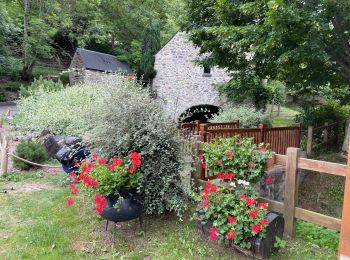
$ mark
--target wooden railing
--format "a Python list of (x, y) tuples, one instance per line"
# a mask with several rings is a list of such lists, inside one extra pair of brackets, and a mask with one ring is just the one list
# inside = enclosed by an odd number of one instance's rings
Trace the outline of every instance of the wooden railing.
[[(285, 221), (284, 235), (288, 237), (295, 238), (296, 226), (296, 219), (300, 219), (320, 225), (335, 230), (340, 231), (339, 252), (339, 259), (350, 260), (350, 164), (350, 152), (348, 156), (348, 164), (346, 165), (322, 161), (300, 158), (300, 148), (289, 147), (286, 155), (274, 154), (274, 161), (276, 165), (281, 165), (286, 167), (284, 203), (263, 198), (259, 198), (260, 201), (268, 203), (269, 209), (283, 214)], [(322, 174), (331, 174), (345, 177), (345, 184), (342, 219), (332, 217), (304, 209), (296, 206), (297, 200), (298, 187), (297, 183), (298, 171), (300, 169), (309, 170), (315, 172), (319, 172)], [(202, 169), (200, 160), (196, 160), (196, 172), (191, 176), (194, 178), (195, 184), (199, 186), (203, 184), (205, 180), (212, 179)], [(202, 143), (199, 138), (194, 142), (193, 151), (196, 155), (202, 153), (201, 146)], [(350, 141), (349, 143), (349, 152), (350, 150)]]
[[(179, 127), (182, 131), (184, 135), (184, 136), (188, 137), (189, 136), (198, 135), (200, 130), (200, 121), (198, 120), (195, 121), (190, 123), (181, 123), (179, 126)], [(207, 123), (204, 125), (206, 125), (208, 129), (232, 129), (239, 128), (239, 120), (235, 120), (231, 122), (215, 123)]]
[(300, 147), (300, 143), (301, 129), (300, 122), (294, 127), (285, 127), (269, 128), (265, 128), (263, 124), (260, 124), (258, 128), (212, 128), (207, 124), (200, 124), (200, 133), (202, 142), (210, 142), (217, 138), (223, 138), (232, 137), (238, 135), (244, 137), (252, 137), (254, 143), (258, 144), (262, 142), (271, 144), (270, 145), (271, 150), (277, 153), (281, 154), (285, 154), (288, 147)]

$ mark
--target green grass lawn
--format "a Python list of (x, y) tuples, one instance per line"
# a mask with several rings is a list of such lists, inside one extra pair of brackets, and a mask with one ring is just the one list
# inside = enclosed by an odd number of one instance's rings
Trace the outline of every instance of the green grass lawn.
[[(281, 106), (281, 111), (279, 116), (277, 116), (277, 106), (274, 107), (274, 112), (270, 115), (272, 125), (275, 127), (286, 126), (291, 126), (295, 124), (295, 116), (300, 113), (301, 109), (301, 108), (296, 105), (292, 105), (288, 104), (284, 106)], [(270, 114), (271, 110), (271, 105), (267, 105), (267, 110)]]
[[(0, 259), (247, 259), (247, 258), (224, 246), (211, 241), (198, 232), (190, 218), (192, 212), (188, 212), (182, 221), (170, 214), (158, 217), (154, 216), (146, 216), (144, 230), (141, 230), (137, 221), (125, 222), (120, 224), (117, 229), (117, 243), (113, 245), (111, 231), (104, 232), (104, 222), (91, 207), (82, 206), (82, 204), (89, 205), (88, 200), (80, 195), (74, 196), (75, 202), (70, 208), (66, 204), (66, 199), (70, 194), (67, 186), (62, 186), (64, 175), (44, 175), (36, 172), (26, 173), (22, 172), (17, 177), (11, 176), (4, 178), (0, 178), (0, 190), (13, 187), (15, 189), (6, 193), (0, 193)], [(287, 246), (271, 259), (337, 259), (337, 252), (333, 245), (323, 239), (320, 245), (320, 238), (311, 234), (319, 231), (314, 231), (308, 226), (308, 234), (301, 234), (300, 239), (308, 237), (310, 239), (287, 241)], [(327, 229), (322, 229), (322, 236), (328, 236)]]

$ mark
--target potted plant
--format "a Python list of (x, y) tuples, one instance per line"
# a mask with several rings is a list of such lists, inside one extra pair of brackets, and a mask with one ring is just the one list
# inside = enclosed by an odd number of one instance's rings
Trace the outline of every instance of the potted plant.
[[(100, 158), (98, 154), (94, 153), (90, 161), (84, 160), (81, 164), (79, 174), (76, 178), (74, 173), (70, 174), (74, 182), (82, 181), (81, 190), (93, 198), (96, 205), (96, 211), (104, 218), (116, 222), (130, 220), (141, 216), (142, 210), (142, 204), (141, 199), (137, 191), (139, 185), (143, 178), (143, 175), (139, 168), (141, 164), (141, 154), (136, 152), (132, 152), (127, 159), (114, 158), (109, 161), (105, 158)], [(70, 187), (73, 193), (77, 193), (79, 191), (73, 183)]]
[(229, 244), (250, 257), (261, 258), (266, 258), (270, 256), (274, 250), (274, 243), (277, 236), (282, 238), (284, 225), (284, 221), (282, 217), (267, 210), (268, 205), (264, 203), (259, 203), (257, 194), (254, 189), (255, 184), (261, 180), (264, 176), (266, 160), (272, 156), (271, 151), (268, 150), (264, 144), (257, 145), (253, 144), (251, 138), (243, 138), (236, 136), (232, 138), (219, 139), (212, 143), (203, 145), (204, 154), (198, 157), (202, 162), (202, 167), (207, 169), (216, 173), (220, 184), (218, 186), (208, 180), (197, 197), (195, 195), (198, 205), (195, 215), (196, 221), (196, 225), (213, 240), (219, 240), (225, 244)]

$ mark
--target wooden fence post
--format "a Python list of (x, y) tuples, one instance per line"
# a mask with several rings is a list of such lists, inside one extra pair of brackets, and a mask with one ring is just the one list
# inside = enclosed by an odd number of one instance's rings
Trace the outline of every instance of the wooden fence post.
[(6, 174), (7, 173), (8, 159), (8, 138), (5, 136), (3, 139), (2, 145), (1, 146), (0, 163), (0, 175)]
[[(343, 204), (342, 217), (341, 228), (339, 246), (339, 259), (342, 260), (346, 260), (350, 259), (350, 152), (348, 152), (347, 171), (345, 182), (344, 197)], [(350, 141), (348, 147), (348, 151), (350, 151)]]
[(199, 134), (200, 128), (200, 120), (195, 120), (195, 133), (193, 134), (198, 135)]
[(297, 199), (297, 178), (298, 160), (300, 152), (300, 148), (295, 148), (291, 147), (287, 149), (287, 158), (285, 178), (285, 186), (284, 205), (283, 216), (285, 220), (285, 225), (284, 234), (288, 237), (293, 238), (295, 235), (295, 224), (296, 226), (295, 217), (295, 210)]
[(312, 148), (313, 134), (313, 128), (312, 126), (308, 126), (307, 141), (306, 153), (308, 158), (311, 156), (312, 152)]
[(264, 124), (259, 124), (258, 127), (260, 130), (259, 138), (258, 143), (264, 142)]
[(201, 137), (200, 135), (196, 135), (191, 139), (193, 140), (192, 151), (194, 166), (194, 171), (191, 172), (191, 177), (194, 181), (195, 186), (197, 189), (200, 185), (200, 180), (204, 179), (204, 170), (202, 167), (201, 162), (198, 158), (198, 157), (201, 153), (202, 146)]
[(296, 123), (295, 126), (296, 127), (298, 128), (298, 131), (296, 139), (297, 142), (296, 147), (299, 147), (300, 149), (301, 137), (301, 123), (299, 122), (300, 123)]
[(200, 129), (201, 141), (203, 142), (207, 142), (207, 134), (208, 124), (200, 124)]
[(237, 124), (237, 128), (241, 127), (240, 126), (240, 121), (238, 120), (236, 120)]

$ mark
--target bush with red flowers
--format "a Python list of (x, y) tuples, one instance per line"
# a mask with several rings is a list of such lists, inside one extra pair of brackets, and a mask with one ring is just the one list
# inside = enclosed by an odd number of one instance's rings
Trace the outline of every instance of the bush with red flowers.
[(213, 240), (221, 240), (227, 243), (233, 243), (243, 248), (250, 248), (251, 245), (248, 239), (259, 234), (264, 237), (268, 223), (267, 218), (267, 204), (257, 202), (257, 195), (253, 186), (263, 178), (265, 171), (265, 166), (267, 159), (271, 158), (272, 154), (265, 144), (254, 145), (251, 138), (236, 136), (230, 138), (220, 138), (211, 143), (204, 144), (204, 154), (198, 157), (203, 167), (212, 174), (217, 175), (222, 187), (218, 187), (210, 182), (207, 182), (200, 195), (195, 198), (199, 202), (195, 217), (203, 223), (212, 223), (212, 227), (210, 230), (210, 238)]
[(267, 211), (267, 204), (257, 202), (257, 196), (251, 195), (250, 189), (239, 189), (231, 187), (218, 187), (210, 182), (208, 181), (197, 198), (199, 204), (196, 213), (196, 219), (200, 220), (203, 224), (212, 223), (212, 227), (210, 230), (210, 238), (213, 240), (220, 240), (226, 243), (233, 243), (243, 248), (250, 248), (251, 245), (248, 239), (259, 234), (264, 236), (268, 222), (266, 217)]
[(265, 172), (266, 160), (272, 157), (272, 152), (268, 149), (266, 144), (262, 143), (257, 145), (252, 142), (252, 138), (236, 136), (230, 138), (218, 138), (213, 142), (204, 144), (203, 150), (205, 154), (197, 158), (202, 161), (202, 167), (205, 168), (213, 174), (217, 174), (219, 179), (232, 182), (235, 184), (254, 184), (260, 181)]
[[(77, 184), (80, 179), (81, 185), (81, 190), (89, 195), (94, 197), (94, 201), (96, 205), (96, 211), (101, 214), (106, 203), (106, 196), (117, 195), (121, 188), (137, 188), (143, 179), (143, 175), (139, 168), (141, 164), (142, 160), (141, 154), (136, 152), (132, 152), (127, 159), (113, 158), (110, 161), (103, 157), (101, 159), (98, 154), (94, 153), (90, 162), (85, 160), (81, 163), (79, 174), (77, 177), (74, 172), (70, 174), (74, 183), (70, 185), (71, 194), (77, 194), (78, 192)], [(69, 206), (73, 205), (73, 200), (71, 197), (67, 199), (67, 205)]]

